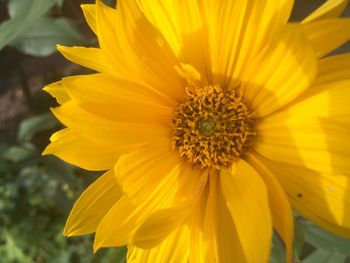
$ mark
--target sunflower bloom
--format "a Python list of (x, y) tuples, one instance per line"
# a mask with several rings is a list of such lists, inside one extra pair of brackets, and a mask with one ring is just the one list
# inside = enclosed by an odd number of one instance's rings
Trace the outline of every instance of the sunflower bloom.
[(45, 88), (61, 105), (51, 111), (67, 128), (54, 134), (44, 154), (53, 154), (68, 162), (88, 170), (107, 171), (82, 194), (72, 209), (65, 228), (67, 236), (81, 235), (96, 232), (94, 248), (128, 245), (127, 262), (232, 262), (261, 263), (268, 262), (273, 231), (275, 229), (285, 243), (288, 262), (292, 260), (293, 222), (292, 209), (330, 231), (350, 238), (349, 150), (350, 112), (350, 55), (325, 56), (350, 39), (350, 19), (338, 18), (348, 2), (329, 0), (300, 23), (288, 23), (293, 4), (292, 0), (183, 1), (159, 0), (120, 0), (116, 8), (107, 7), (100, 1), (93, 5), (82, 5), (87, 22), (98, 38), (99, 48), (69, 47), (58, 46), (59, 50), (67, 59), (98, 72), (94, 74), (68, 77)]

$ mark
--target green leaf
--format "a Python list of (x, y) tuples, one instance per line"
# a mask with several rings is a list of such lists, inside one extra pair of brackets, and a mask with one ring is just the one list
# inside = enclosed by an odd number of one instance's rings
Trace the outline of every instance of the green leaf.
[(350, 240), (337, 236), (322, 229), (309, 221), (303, 219), (298, 222), (303, 226), (305, 235), (305, 240), (309, 243), (315, 247), (326, 250), (331, 252), (338, 253), (350, 256)]
[(18, 135), (18, 140), (20, 143), (25, 142), (31, 140), (36, 133), (40, 131), (43, 131), (51, 129), (55, 127), (58, 123), (51, 113), (47, 112), (49, 113), (46, 113), (25, 119), (20, 125)]
[(64, 1), (65, 0), (56, 0), (58, 1), (54, 0), (50, 0), (52, 1), (56, 1), (57, 2), (57, 6), (60, 8), (62, 8)]
[(33, 0), (29, 1), (19, 0), (10, 0), (8, 4), (8, 11), (11, 18), (21, 17), (22, 16), (26, 15), (29, 10), (32, 10), (33, 14), (34, 14), (38, 17), (39, 17), (48, 12), (53, 6), (57, 4), (61, 4), (61, 0)]
[(127, 247), (118, 247), (117, 250), (117, 256), (115, 262), (122, 263), (126, 263)]
[(4, 241), (5, 245), (1, 247), (0, 248), (0, 255), (2, 260), (6, 260), (2, 262), (13, 262), (30, 263), (33, 261), (27, 256), (19, 245), (19, 241), (18, 238), (5, 228), (6, 229), (2, 229), (2, 234), (5, 240)]
[(14, 41), (21, 35), (31, 28), (34, 23), (41, 17), (45, 15), (53, 6), (59, 2), (59, 0), (33, 0), (29, 1), (25, 0), (10, 0), (8, 8), (9, 9), (10, 19), (0, 24), (0, 50), (5, 46)]
[(270, 263), (285, 263), (286, 261), (286, 257), (285, 250), (283, 242), (277, 233), (274, 233), (272, 245), (271, 257), (270, 258)]
[(70, 185), (71, 186), (78, 186), (80, 182), (77, 179), (74, 175), (74, 167), (71, 165), (53, 156), (46, 156), (42, 158), (42, 166), (47, 174), (51, 178), (57, 180), (62, 183), (66, 183)]
[(335, 252), (328, 251), (321, 249), (319, 249), (317, 250), (301, 262), (304, 263), (345, 263), (346, 259), (346, 256)]
[(6, 152), (2, 154), (2, 158), (6, 159), (7, 160), (15, 162), (19, 162), (27, 159), (37, 152), (34, 146), (30, 144), (25, 144), (27, 145), (17, 146), (13, 146), (9, 148)]
[(16, 40), (11, 43), (11, 46), (15, 47), (22, 52), (26, 54), (37, 56), (46, 56), (56, 52), (56, 44), (69, 45), (76, 45), (80, 44), (84, 42), (84, 38), (75, 28), (72, 22), (65, 18), (60, 18), (56, 19), (44, 17), (34, 23), (29, 30), (19, 36)]
[(303, 224), (302, 226), (298, 221), (299, 220), (295, 220), (294, 239), (293, 246), (294, 252), (293, 250), (294, 256), (294, 257), (297, 261), (299, 259), (303, 250), (305, 240)]
[(0, 141), (0, 156), (2, 156), (6, 151), (7, 153), (8, 149), (12, 146), (6, 142)]
[(116, 5), (116, 0), (103, 0), (103, 2), (107, 5), (111, 7), (115, 7)]

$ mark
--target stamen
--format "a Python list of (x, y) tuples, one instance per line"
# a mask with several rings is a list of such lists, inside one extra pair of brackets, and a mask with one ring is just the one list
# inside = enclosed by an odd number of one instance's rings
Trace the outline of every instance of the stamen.
[(186, 91), (187, 96), (186, 100), (179, 104), (175, 111), (173, 119), (173, 147), (177, 149), (182, 157), (186, 159), (191, 165), (204, 169), (212, 168), (219, 169), (223, 167), (227, 167), (240, 158), (244, 157), (251, 140), (255, 135), (253, 128), (253, 112), (248, 109), (239, 93), (235, 90), (224, 90), (218, 86), (209, 86), (201, 88), (195, 87), (187, 88)]

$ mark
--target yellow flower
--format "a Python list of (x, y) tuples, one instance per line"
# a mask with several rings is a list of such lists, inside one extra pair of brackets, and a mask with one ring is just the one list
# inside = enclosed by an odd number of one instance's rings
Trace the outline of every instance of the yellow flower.
[(73, 208), (66, 225), (65, 234), (71, 236), (96, 232), (94, 248), (128, 245), (128, 262), (236, 262), (259, 263), (268, 262), (273, 228), (277, 231), (285, 243), (289, 262), (292, 256), (293, 220), (291, 207), (303, 216), (329, 230), (344, 236), (350, 236), (349, 151), (350, 105), (350, 54), (324, 57), (350, 39), (350, 19), (338, 18), (348, 1), (329, 0), (301, 23), (288, 23), (293, 4), (293, 0), (238, 0), (234, 1), (204, 0), (120, 0), (116, 9), (105, 6), (99, 1), (94, 5), (82, 5), (87, 22), (98, 37), (99, 48), (68, 47), (58, 46), (59, 51), (71, 61), (100, 73), (68, 77), (44, 88), (62, 104), (52, 111), (67, 128), (54, 134), (44, 154), (54, 154), (66, 161), (86, 169), (107, 171), (83, 193)]

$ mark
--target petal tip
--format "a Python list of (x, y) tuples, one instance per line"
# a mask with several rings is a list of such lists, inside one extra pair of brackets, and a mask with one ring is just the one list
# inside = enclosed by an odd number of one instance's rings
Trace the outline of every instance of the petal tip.
[(61, 50), (65, 48), (65, 46), (58, 44), (56, 44), (56, 49), (61, 52)]
[(52, 153), (48, 150), (49, 146), (47, 146), (41, 154), (41, 156), (46, 156), (51, 154)]
[(96, 240), (96, 236), (94, 241), (93, 248), (93, 253), (96, 254), (97, 252), (101, 247), (101, 243), (100, 242), (96, 242), (97, 238)]
[(74, 236), (74, 229), (73, 231), (71, 224), (70, 226), (69, 222), (68, 220), (64, 228), (63, 233), (64, 236), (69, 237)]

